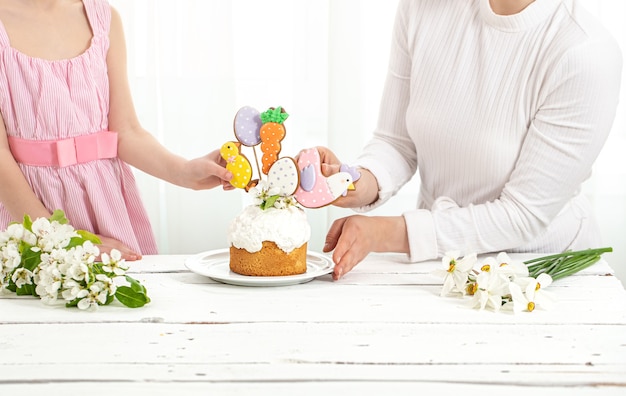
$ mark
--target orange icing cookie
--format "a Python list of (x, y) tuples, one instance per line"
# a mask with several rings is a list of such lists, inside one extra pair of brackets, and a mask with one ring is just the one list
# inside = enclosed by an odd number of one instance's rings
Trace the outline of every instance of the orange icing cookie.
[(260, 129), (261, 149), (263, 153), (262, 160), (262, 172), (267, 175), (273, 163), (277, 161), (281, 148), (280, 142), (285, 138), (286, 130), (283, 122), (290, 116), (280, 107), (275, 108), (271, 108), (260, 115), (261, 120), (263, 123)]

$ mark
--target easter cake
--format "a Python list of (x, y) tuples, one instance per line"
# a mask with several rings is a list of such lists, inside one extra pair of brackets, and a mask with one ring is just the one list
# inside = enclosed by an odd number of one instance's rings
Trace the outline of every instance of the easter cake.
[[(220, 151), (228, 169), (234, 174), (230, 184), (246, 191), (253, 201), (230, 224), (227, 235), (229, 246), (229, 267), (234, 273), (251, 276), (287, 276), (305, 273), (307, 269), (307, 246), (312, 232), (304, 208), (316, 208), (330, 204), (341, 195), (354, 188), (352, 182), (358, 179), (358, 175), (351, 171), (343, 171), (327, 178), (322, 175), (318, 149), (303, 150), (298, 161), (290, 157), (279, 157), (282, 142), (286, 134), (284, 123), (288, 115), (282, 107), (271, 108), (262, 113), (251, 107), (243, 107), (237, 112), (234, 122), (234, 130), (237, 142), (226, 142)], [(248, 159), (242, 151), (245, 146), (253, 151), (256, 162), (256, 172)], [(261, 159), (262, 167), (258, 165), (257, 146), (262, 153)]]
[(228, 231), (228, 239), (230, 246), (230, 270), (241, 275), (260, 276), (282, 276), (302, 274), (306, 272), (307, 243), (311, 235), (310, 227), (303, 209), (293, 205), (285, 207), (271, 207), (263, 209), (260, 205), (249, 205), (232, 221)]

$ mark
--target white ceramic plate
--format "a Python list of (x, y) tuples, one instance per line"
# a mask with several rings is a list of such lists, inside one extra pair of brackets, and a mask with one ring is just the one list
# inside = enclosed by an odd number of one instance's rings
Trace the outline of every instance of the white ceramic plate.
[(315, 278), (332, 272), (334, 265), (331, 258), (319, 253), (311, 252), (307, 252), (307, 271), (303, 274), (287, 276), (247, 276), (238, 274), (231, 271), (229, 267), (229, 249), (222, 249), (205, 252), (195, 255), (189, 258), (185, 261), (185, 266), (194, 273), (208, 277), (216, 281), (223, 283), (240, 286), (283, 286), (292, 285), (309, 282)]

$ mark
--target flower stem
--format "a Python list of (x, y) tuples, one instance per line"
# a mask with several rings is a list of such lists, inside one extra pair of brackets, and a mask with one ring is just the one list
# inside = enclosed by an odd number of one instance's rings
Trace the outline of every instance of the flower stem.
[(536, 277), (543, 273), (550, 275), (553, 280), (561, 279), (580, 271), (596, 263), (600, 258), (603, 253), (610, 252), (614, 250), (610, 247), (599, 248), (576, 251), (568, 251), (560, 253), (528, 260), (524, 262), (528, 267), (530, 277)]

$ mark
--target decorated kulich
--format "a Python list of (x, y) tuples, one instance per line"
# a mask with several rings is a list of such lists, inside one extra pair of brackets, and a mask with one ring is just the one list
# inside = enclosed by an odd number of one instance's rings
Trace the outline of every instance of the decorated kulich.
[[(292, 196), (299, 185), (299, 171), (293, 158), (289, 157), (280, 158), (281, 143), (286, 134), (284, 123), (288, 115), (282, 107), (271, 108), (262, 113), (246, 105), (237, 112), (233, 124), (235, 135), (241, 146), (249, 147), (257, 158), (255, 150), (258, 145), (262, 153), (262, 169), (256, 161), (259, 180), (253, 180), (252, 175), (248, 178), (247, 171), (237, 173), (231, 169), (238, 169), (241, 162), (228, 155), (227, 168), (233, 172), (232, 186), (246, 190), (254, 202), (245, 208), (230, 224), (227, 237), (230, 247), (229, 268), (236, 273), (249, 276), (285, 276), (305, 273), (307, 268), (306, 260), (308, 243), (311, 231), (305, 212)], [(229, 148), (232, 142), (227, 142), (221, 151), (230, 153)], [(243, 153), (237, 153), (244, 158)]]
[[(229, 264), (231, 271), (242, 275), (255, 276), (285, 276), (306, 273), (307, 247), (311, 231), (304, 208), (317, 208), (328, 205), (354, 187), (352, 183), (358, 179), (359, 174), (352, 169), (344, 166), (338, 174), (328, 177), (322, 176), (319, 152), (316, 148), (301, 151), (297, 162), (291, 157), (280, 157), (281, 143), (286, 135), (284, 122), (289, 116), (282, 107), (273, 107), (262, 113), (246, 105), (240, 109), (235, 116), (233, 126), (237, 142), (227, 142), (222, 146), (221, 153), (234, 177), (231, 181), (232, 186), (243, 189), (250, 195), (252, 202), (230, 224), (227, 237), (230, 251)], [(254, 179), (252, 165), (241, 151), (245, 147), (253, 151), (258, 179)], [(262, 153), (262, 167), (260, 169), (255, 149), (259, 146)]]
[(298, 170), (295, 162), (292, 158), (286, 157), (278, 160), (271, 166), (266, 179), (261, 181), (247, 192), (252, 196), (253, 203), (245, 208), (231, 223), (228, 232), (228, 240), (230, 247), (229, 268), (235, 273), (252, 276), (284, 276), (301, 274), (306, 272), (307, 245), (310, 238), (311, 231), (306, 214), (294, 198), (293, 194), (299, 184)]
[[(307, 253), (307, 244), (310, 238), (311, 231), (305, 211), (296, 205), (294, 200), (290, 203), (282, 203), (283, 206), (269, 205), (267, 200), (272, 200), (273, 196), (268, 196), (264, 202), (248, 206), (231, 222), (228, 232), (228, 241), (230, 245), (230, 259), (229, 264), (231, 271), (242, 275), (255, 276), (285, 276), (305, 273), (307, 269), (306, 259)], [(256, 190), (262, 182), (249, 191)]]

